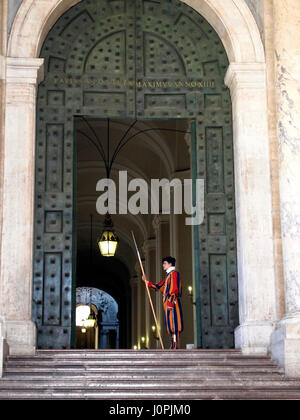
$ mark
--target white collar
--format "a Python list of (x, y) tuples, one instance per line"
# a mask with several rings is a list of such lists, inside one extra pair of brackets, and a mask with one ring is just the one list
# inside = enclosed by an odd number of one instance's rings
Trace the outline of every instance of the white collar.
[(168, 275), (171, 271), (175, 270), (175, 266), (173, 266), (169, 267), (166, 271)]

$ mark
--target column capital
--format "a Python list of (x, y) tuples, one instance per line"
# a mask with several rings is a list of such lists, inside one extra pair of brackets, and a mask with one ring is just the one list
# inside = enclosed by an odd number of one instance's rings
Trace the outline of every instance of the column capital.
[(37, 85), (43, 80), (44, 76), (44, 59), (40, 58), (19, 58), (7, 57), (5, 61), (6, 61), (6, 82), (14, 84), (28, 84)]
[(261, 89), (266, 87), (266, 63), (231, 63), (228, 68), (225, 78), (225, 83), (229, 88), (232, 95), (239, 89)]

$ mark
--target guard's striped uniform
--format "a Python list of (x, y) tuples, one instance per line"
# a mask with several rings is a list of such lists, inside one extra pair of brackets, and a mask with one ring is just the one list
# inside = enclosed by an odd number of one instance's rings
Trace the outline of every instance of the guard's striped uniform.
[(148, 287), (157, 291), (160, 291), (163, 295), (163, 304), (165, 316), (165, 321), (167, 329), (168, 334), (171, 335), (172, 342), (170, 348), (175, 349), (179, 347), (179, 335), (183, 330), (183, 319), (182, 308), (180, 299), (182, 295), (182, 288), (180, 276), (179, 272), (175, 270), (171, 270), (161, 282), (154, 284), (156, 283), (148, 282)]

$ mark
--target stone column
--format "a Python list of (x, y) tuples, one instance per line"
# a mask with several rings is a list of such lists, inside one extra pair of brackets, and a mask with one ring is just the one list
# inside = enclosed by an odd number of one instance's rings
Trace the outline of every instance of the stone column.
[(236, 347), (241, 348), (244, 353), (267, 353), (276, 317), (276, 298), (274, 264), (274, 253), (272, 227), (272, 204), (270, 170), (270, 161), (267, 116), (266, 89), (266, 78), (265, 63), (231, 63), (226, 75), (225, 82), (231, 92), (233, 111), (234, 148), (237, 237), (239, 289), (239, 308), (240, 324), (235, 333)]
[[(6, 67), (6, 61), (5, 54), (6, 56), (7, 35), (8, 5), (7, 0), (0, 2), (0, 239), (2, 235), (2, 212), (3, 208), (2, 204), (3, 196), (3, 180), (4, 158), (4, 141), (5, 111), (5, 89)], [(8, 348), (6, 340), (6, 334), (4, 322), (4, 318), (0, 316), (0, 377), (2, 376), (3, 370), (3, 364), (8, 353)], [(0, 267), (1, 265), (1, 257), (0, 259)]]
[(279, 172), (280, 202), (282, 237), (283, 253), (283, 267), (285, 287), (285, 316), (278, 324), (272, 338), (272, 355), (285, 369), (286, 376), (300, 376), (300, 244), (300, 195), (299, 191), (300, 181), (300, 85), (299, 77), (300, 69), (300, 6), (299, 2), (290, 0), (283, 2), (279, 0), (273, 0), (274, 12), (275, 77), (276, 81), (277, 125), (279, 157)]
[[(144, 242), (143, 246), (143, 250), (145, 257), (145, 273), (149, 279), (154, 279), (156, 274), (156, 243), (155, 239), (149, 239)], [(155, 325), (155, 321), (154, 321), (151, 307), (149, 301), (148, 292), (144, 286), (145, 304), (145, 321), (146, 343), (147, 348), (156, 348), (156, 341), (153, 335), (152, 329), (152, 325)]]
[(0, 316), (4, 317), (10, 354), (34, 354), (36, 341), (36, 330), (32, 318), (32, 284), (34, 205), (35, 149), (36, 92), (38, 84), (43, 76), (43, 59), (21, 58), (6, 58), (6, 86), (4, 139), (2, 147), (5, 159), (3, 171), (2, 212), (2, 234), (0, 280)]

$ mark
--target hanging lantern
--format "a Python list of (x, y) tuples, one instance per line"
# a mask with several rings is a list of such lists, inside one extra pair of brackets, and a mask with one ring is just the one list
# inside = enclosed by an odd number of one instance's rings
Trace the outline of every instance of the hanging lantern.
[(104, 228), (101, 237), (98, 241), (99, 248), (102, 255), (103, 256), (109, 257), (114, 256), (119, 242), (119, 240), (117, 236), (113, 230), (113, 225), (111, 217), (109, 213), (106, 213), (104, 224)]

